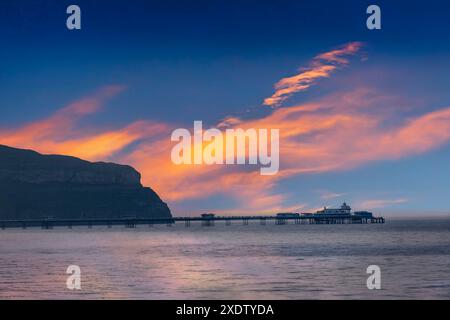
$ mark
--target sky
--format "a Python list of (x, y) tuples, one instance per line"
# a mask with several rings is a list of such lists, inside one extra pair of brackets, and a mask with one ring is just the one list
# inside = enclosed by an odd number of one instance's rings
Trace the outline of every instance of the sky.
[[(169, 206), (175, 215), (197, 215), (204, 212), (235, 214), (273, 213), (283, 211), (312, 211), (324, 206), (336, 206), (345, 201), (355, 208), (392, 216), (448, 214), (450, 210), (450, 38), (450, 4), (446, 1), (237, 1), (84, 1), (2, 0), (0, 4), (0, 144), (80, 157), (92, 161), (109, 161), (132, 165), (142, 174), (142, 183), (154, 189)], [(194, 120), (202, 120), (205, 128), (276, 128), (280, 130), (280, 171), (274, 176), (261, 176), (256, 166), (196, 165), (174, 165), (170, 159), (172, 131), (176, 128), (192, 129)], [(81, 9), (81, 30), (67, 30), (66, 7), (76, 3)], [(382, 30), (368, 30), (366, 8), (371, 4), (380, 5)]]

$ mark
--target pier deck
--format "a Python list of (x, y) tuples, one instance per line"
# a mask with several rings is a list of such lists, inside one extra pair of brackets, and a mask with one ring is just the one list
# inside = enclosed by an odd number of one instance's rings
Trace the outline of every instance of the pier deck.
[(175, 217), (167, 219), (126, 218), (96, 219), (35, 219), (13, 220), (4, 220), (0, 221), (0, 229), (13, 228), (17, 228), (40, 227), (44, 229), (51, 229), (54, 227), (66, 227), (71, 228), (75, 226), (86, 226), (90, 228), (93, 226), (106, 226), (110, 228), (115, 225), (119, 225), (131, 228), (141, 225), (147, 225), (166, 224), (168, 227), (175, 223), (184, 223), (186, 227), (190, 227), (192, 222), (200, 222), (202, 226), (214, 226), (216, 221), (223, 221), (226, 227), (237, 221), (242, 222), (243, 225), (248, 225), (249, 221), (258, 221), (262, 225), (266, 225), (266, 221), (272, 221), (277, 225), (283, 225), (291, 223), (298, 224), (352, 224), (385, 223), (384, 217), (360, 217), (352, 215), (332, 216), (327, 217), (321, 216), (314, 216), (282, 217), (260, 215), (262, 216), (217, 216), (205, 218), (203, 217)]

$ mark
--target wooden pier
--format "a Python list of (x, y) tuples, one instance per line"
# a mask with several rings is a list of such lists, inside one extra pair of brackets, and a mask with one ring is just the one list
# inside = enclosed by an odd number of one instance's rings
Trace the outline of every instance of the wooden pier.
[(159, 224), (165, 224), (169, 227), (176, 223), (184, 223), (185, 227), (190, 227), (192, 222), (199, 222), (201, 226), (208, 227), (214, 226), (216, 222), (224, 222), (224, 226), (229, 226), (233, 223), (239, 223), (245, 226), (249, 225), (249, 221), (259, 221), (259, 225), (266, 225), (268, 221), (272, 221), (275, 225), (298, 224), (378, 224), (386, 222), (383, 217), (363, 217), (352, 215), (346, 215), (338, 216), (334, 215), (326, 216), (303, 215), (295, 217), (263, 216), (221, 216), (199, 217), (175, 217), (167, 219), (129, 218), (95, 219), (35, 219), (13, 220), (4, 220), (0, 221), (0, 229), (13, 228), (20, 228), (25, 229), (29, 227), (40, 227), (49, 231), (55, 227), (66, 227), (70, 229), (76, 226), (86, 226), (91, 229), (94, 226), (106, 226), (111, 229), (114, 226), (124, 226), (128, 228), (136, 228), (137, 225), (148, 225), (149, 227)]

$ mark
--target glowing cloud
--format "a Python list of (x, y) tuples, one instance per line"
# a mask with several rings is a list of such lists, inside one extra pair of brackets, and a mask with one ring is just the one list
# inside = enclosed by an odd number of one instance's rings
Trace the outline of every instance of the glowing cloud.
[(306, 69), (301, 69), (299, 74), (282, 79), (275, 84), (276, 93), (264, 100), (264, 105), (276, 107), (295, 93), (301, 91), (308, 89), (317, 80), (321, 78), (326, 78), (330, 77), (331, 73), (339, 67), (347, 65), (349, 61), (346, 57), (357, 53), (360, 49), (362, 45), (360, 42), (352, 42), (338, 49), (317, 55)]
[(409, 200), (404, 198), (399, 198), (401, 199), (382, 199), (366, 200), (361, 202), (359, 206), (361, 208), (366, 209), (370, 209), (381, 208), (390, 206), (407, 202)]
[(107, 100), (122, 92), (124, 88), (120, 86), (108, 86), (102, 88), (90, 96), (74, 102), (59, 110), (49, 117), (15, 129), (0, 129), (0, 144), (23, 148), (34, 149), (44, 153), (55, 153), (75, 156), (90, 160), (99, 160), (107, 158), (132, 143), (142, 138), (151, 136), (167, 129), (164, 125), (148, 121), (137, 121), (121, 129), (111, 130), (92, 128), (77, 128), (77, 121), (84, 117), (99, 111)]

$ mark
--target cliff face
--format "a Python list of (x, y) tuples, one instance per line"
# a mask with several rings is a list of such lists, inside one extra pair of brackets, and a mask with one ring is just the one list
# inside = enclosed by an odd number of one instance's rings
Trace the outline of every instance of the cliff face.
[(170, 218), (171, 214), (169, 208), (152, 189), (143, 187), (140, 182), (140, 174), (133, 168), (129, 166), (101, 162), (93, 163), (73, 157), (56, 155), (43, 155), (33, 151), (13, 148), (0, 145), (0, 219), (25, 219), (40, 218), (50, 216), (56, 218), (116, 218), (128, 216), (135, 216), (141, 218)]

